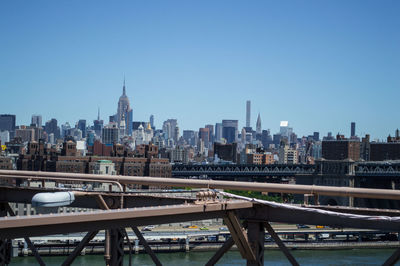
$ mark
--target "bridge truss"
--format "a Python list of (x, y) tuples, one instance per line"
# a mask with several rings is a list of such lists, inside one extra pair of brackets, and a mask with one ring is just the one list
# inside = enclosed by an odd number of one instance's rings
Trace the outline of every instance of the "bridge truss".
[[(47, 214), (27, 216), (14, 216), (8, 202), (29, 202), (31, 196), (38, 192), (49, 191), (57, 191), (57, 189), (23, 187), (0, 185), (0, 215), (5, 218), (0, 218), (0, 264), (5, 265), (9, 260), (9, 247), (10, 239), (24, 237), (41, 265), (45, 265), (28, 237), (86, 231), (88, 233), (62, 265), (70, 265), (88, 243), (101, 230), (106, 230), (105, 261), (107, 265), (122, 265), (124, 238), (128, 238), (128, 245), (132, 246), (125, 229), (131, 228), (157, 266), (162, 264), (155, 255), (137, 227), (146, 225), (170, 223), (217, 218), (223, 218), (231, 234), (231, 238), (227, 239), (225, 243), (205, 265), (213, 265), (235, 244), (248, 265), (264, 265), (264, 246), (265, 230), (269, 233), (293, 266), (299, 264), (270, 225), (270, 222), (281, 222), (298, 224), (325, 225), (335, 227), (348, 227), (364, 229), (373, 229), (400, 232), (400, 212), (393, 210), (374, 210), (337, 207), (337, 209), (323, 206), (296, 206), (266, 202), (244, 198), (234, 199), (225, 193), (220, 193), (221, 197), (217, 197), (218, 191), (213, 189), (232, 186), (231, 182), (216, 181), (211, 183), (206, 180), (186, 181), (186, 187), (203, 187), (208, 191), (198, 193), (197, 199), (137, 195), (133, 193), (125, 192), (124, 186), (131, 184), (141, 184), (165, 186), (174, 186), (182, 184), (182, 180), (142, 177), (102, 176), (92, 175), (13, 171), (0, 171), (0, 178), (9, 180), (51, 180), (56, 177), (58, 181), (78, 182), (83, 179), (118, 182), (122, 186), (122, 191), (102, 192), (93, 192), (77, 191), (75, 205), (86, 206), (99, 210), (83, 213)], [(246, 190), (251, 189), (268, 192), (300, 193), (316, 195), (332, 195), (392, 199), (400, 199), (400, 191), (392, 190), (365, 189), (325, 187), (270, 184), (242, 184), (246, 182), (237, 182), (235, 188)], [(384, 264), (393, 265), (400, 257), (400, 248)]]

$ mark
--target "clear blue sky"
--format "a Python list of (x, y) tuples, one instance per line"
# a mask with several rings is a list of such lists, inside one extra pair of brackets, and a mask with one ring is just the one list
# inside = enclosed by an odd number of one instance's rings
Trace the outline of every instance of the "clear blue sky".
[(239, 119), (240, 127), (245, 125), (245, 101), (252, 100), (252, 126), (255, 127), (257, 113), (261, 112), (262, 128), (277, 132), (280, 120), (288, 120), (298, 135), (307, 135), (316, 130), (324, 135), (328, 132), (350, 134), (350, 122), (357, 122), (357, 135), (371, 133), (372, 138), (383, 138), (400, 126), (399, 104), (400, 94), (400, 1), (232, 1), (13, 1), (2, 0), (0, 4), (0, 86), (1, 98), (0, 113), (17, 114), (17, 124), (29, 124), (32, 113), (42, 114), (44, 122), (54, 117), (61, 123), (68, 121), (73, 124), (79, 119), (94, 120), (97, 115), (97, 107), (101, 107), (101, 118), (108, 122), (108, 116), (116, 113), (118, 99), (122, 92), (123, 77), (126, 76), (127, 93), (134, 111), (134, 120), (148, 120), (150, 115), (154, 114), (157, 128), (167, 118), (177, 118), (181, 129), (195, 129), (227, 119)]

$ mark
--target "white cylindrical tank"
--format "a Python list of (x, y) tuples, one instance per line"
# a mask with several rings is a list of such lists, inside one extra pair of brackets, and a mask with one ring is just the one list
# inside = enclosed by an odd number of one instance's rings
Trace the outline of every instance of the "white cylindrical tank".
[(46, 193), (39, 193), (34, 195), (32, 199), (32, 206), (35, 207), (54, 207), (65, 206), (69, 205), (74, 201), (75, 197), (73, 192), (50, 192)]

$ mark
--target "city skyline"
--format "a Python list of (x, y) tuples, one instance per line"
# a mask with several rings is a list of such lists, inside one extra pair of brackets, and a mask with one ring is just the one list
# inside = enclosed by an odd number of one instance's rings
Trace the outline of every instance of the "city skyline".
[(350, 135), (350, 122), (357, 122), (357, 135), (371, 134), (372, 139), (384, 139), (398, 127), (400, 120), (396, 115), (396, 101), (400, 95), (398, 72), (399, 68), (400, 18), (396, 15), (400, 3), (388, 1), (378, 3), (370, 1), (356, 1), (349, 3), (294, 2), (290, 4), (267, 2), (242, 3), (238, 2), (207, 2), (187, 4), (173, 1), (147, 3), (122, 2), (116, 6), (102, 1), (95, 4), (74, 2), (64, 3), (2, 3), (1, 28), (6, 41), (2, 42), (2, 63), (0, 67), (0, 88), (6, 98), (2, 103), (1, 113), (16, 114), (18, 125), (30, 123), (32, 114), (41, 114), (44, 122), (56, 117), (60, 124), (67, 122), (74, 123), (80, 119), (95, 120), (100, 106), (102, 120), (107, 122), (109, 116), (116, 113), (115, 103), (121, 94), (123, 76), (126, 76), (127, 93), (133, 110), (133, 121), (148, 121), (152, 113), (158, 129), (168, 118), (177, 118), (181, 130), (198, 128), (227, 119), (239, 119), (239, 129), (246, 125), (246, 100), (252, 100), (251, 127), (255, 128), (256, 116), (260, 112), (263, 129), (271, 128), (271, 133), (279, 131), (279, 121), (288, 121), (300, 137), (318, 130), (322, 136), (329, 132)]
[[(98, 106), (96, 118), (86, 118), (82, 117), (66, 121), (62, 121), (55, 117), (49, 116), (46, 119), (42, 114), (36, 113), (28, 114), (26, 115), (30, 117), (28, 122), (24, 123), (17, 123), (21, 120), (16, 116), (16, 126), (25, 125), (31, 125), (33, 117), (41, 116), (42, 120), (42, 126), (44, 126), (45, 122), (54, 119), (56, 119), (60, 125), (68, 123), (72, 126), (79, 123), (80, 120), (86, 120), (86, 125), (93, 125), (94, 120), (98, 120), (101, 108)], [(311, 134), (316, 131), (322, 134), (320, 135), (325, 137), (328, 133), (332, 133), (334, 137), (337, 134), (343, 135), (351, 137), (352, 128), (353, 121), (349, 121), (346, 129), (344, 126), (344, 131), (337, 131), (333, 130), (325, 132), (321, 132), (318, 128), (314, 129), (303, 129), (295, 128), (295, 130), (298, 135), (298, 137), (307, 136)], [(271, 126), (262, 126), (261, 130), (270, 130), (272, 135), (274, 133), (279, 133), (279, 130), (281, 122), (290, 122), (290, 126), (292, 126), (292, 121), (277, 119), (277, 125)], [(241, 121), (240, 119), (236, 119), (240, 123), (238, 128), (242, 128), (247, 126), (247, 103), (252, 101), (247, 99), (244, 104), (245, 121)], [(388, 135), (394, 136), (394, 131), (397, 127), (395, 129), (389, 130), (386, 136), (378, 137), (372, 136), (372, 140), (373, 139), (385, 141)], [(115, 114), (105, 114), (100, 116), (100, 120), (103, 120), (105, 125), (109, 123), (109, 116), (118, 116)], [(157, 114), (150, 114), (148, 118), (133, 120), (134, 121), (150, 122), (150, 116), (153, 116), (153, 119), (157, 120)], [(190, 128), (180, 128), (180, 134), (182, 134), (184, 130), (190, 130), (199, 131), (197, 130), (205, 125), (199, 125), (198, 127)], [(358, 124), (355, 132), (355, 136), (362, 137), (369, 133), (368, 129), (359, 135)], [(257, 122), (250, 119), (250, 126), (255, 132)], [(157, 129), (162, 129), (162, 124), (167, 120), (172, 118), (169, 118), (164, 121), (160, 121), (155, 124)], [(220, 123), (223, 119), (221, 121), (209, 122), (207, 123)], [(249, 109), (253, 117), (254, 113), (253, 110)], [(304, 135), (297, 132), (304, 131)], [(125, 85), (123, 85), (123, 91), (125, 91)], [(5, 112), (4, 114), (13, 114)], [(180, 124), (179, 118), (177, 121)], [(260, 113), (257, 114), (260, 116)]]

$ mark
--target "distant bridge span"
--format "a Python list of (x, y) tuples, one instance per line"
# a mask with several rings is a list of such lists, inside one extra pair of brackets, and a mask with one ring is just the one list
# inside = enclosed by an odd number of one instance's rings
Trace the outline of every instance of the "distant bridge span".
[(172, 167), (172, 173), (173, 177), (203, 177), (229, 179), (229, 178), (242, 177), (248, 178), (257, 177), (294, 177), (298, 175), (315, 175), (338, 174), (357, 176), (374, 177), (400, 177), (400, 161), (366, 162), (355, 162), (346, 160), (342, 161), (335, 161), (319, 160), (314, 165), (302, 164), (271, 164), (267, 165), (245, 164), (225, 164), (221, 165), (217, 164), (193, 165), (195, 164), (174, 164)]

